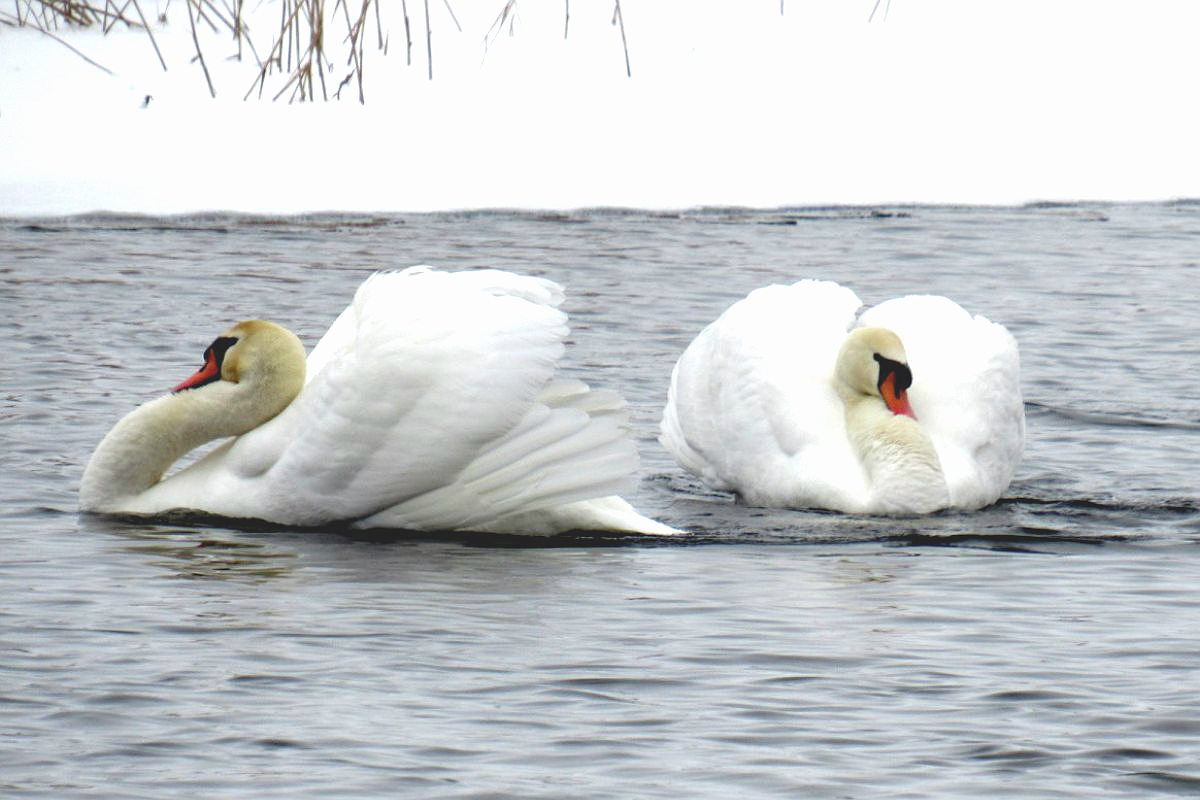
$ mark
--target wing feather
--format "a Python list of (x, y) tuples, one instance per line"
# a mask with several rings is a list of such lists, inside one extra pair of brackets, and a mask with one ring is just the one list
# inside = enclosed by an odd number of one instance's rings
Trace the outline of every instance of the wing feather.
[(260, 516), (292, 524), (315, 524), (336, 519), (358, 519), (453, 482), (488, 443), (500, 438), (519, 425), (555, 370), (567, 331), (565, 314), (553, 307), (562, 299), (561, 290), (550, 281), (491, 270), (446, 274), (423, 267), (371, 276), (312, 353), (307, 385), (282, 414), (233, 442), (221, 456), (222, 469), (211, 473), (222, 485), (211, 487), (227, 506), (215, 511), (236, 516)]
[[(624, 401), (615, 392), (589, 391), (587, 386), (577, 381), (556, 381), (548, 385), (515, 428), (486, 445), (454, 481), (408, 499), (360, 522), (361, 526), (427, 529), (506, 530), (503, 519), (619, 493), (629, 488), (638, 463), (635, 447), (625, 428)], [(631, 524), (627, 518), (625, 524), (652, 525), (643, 519)], [(530, 524), (528, 516), (520, 524)]]
[(774, 285), (755, 290), (712, 323), (689, 346), (674, 369), (659, 439), (684, 467), (717, 488), (736, 490), (751, 502), (767, 505), (804, 504), (826, 505), (832, 497), (847, 506), (865, 491), (865, 476), (846, 443), (844, 416), (831, 380), (835, 356), (861, 302), (851, 290), (829, 281), (804, 280), (790, 286)]
[(970, 314), (946, 297), (921, 295), (891, 299), (863, 313), (860, 322), (864, 325), (879, 325), (893, 329), (902, 339), (914, 377), (909, 397), (917, 417), (935, 444), (948, 484), (952, 507), (977, 508), (994, 502), (1010, 482), (1023, 446), (1024, 414), (1019, 379), (1019, 355), (1016, 340), (1003, 326)]

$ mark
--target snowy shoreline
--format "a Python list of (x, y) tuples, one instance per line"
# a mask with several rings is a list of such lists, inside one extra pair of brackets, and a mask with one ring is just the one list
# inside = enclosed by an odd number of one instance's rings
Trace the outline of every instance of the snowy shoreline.
[(562, 4), (523, 5), (515, 34), (482, 45), (496, 9), (460, 13), (464, 31), (435, 28), (435, 80), (429, 81), (419, 47), (409, 67), (394, 39), (390, 55), (367, 52), (366, 105), (346, 100), (289, 105), (241, 99), (254, 77), (254, 65), (214, 59), (215, 101), (191, 57), (186, 17), (156, 32), (170, 68), (163, 73), (143, 33), (69, 31), (69, 41), (115, 73), (106, 75), (42, 33), (0, 27), (0, 217), (33, 217), (107, 212), (175, 215), (211, 211), (280, 215), (326, 212), (396, 213), (477, 209), (568, 210), (602, 207), (668, 210), (720, 207), (774, 208), (906, 205), (1018, 205), (1039, 201), (1162, 201), (1200, 196), (1200, 112), (1189, 98), (1196, 67), (1190, 32), (1200, 27), (1200, 8), (1172, 0), (1129, 13), (1118, 3), (1013, 4), (987, 14), (948, 2), (894, 2), (887, 22), (866, 23), (869, 5), (839, 3), (779, 4), (641, 3), (623, 0), (633, 77), (626, 77), (620, 39), (609, 24), (611, 4), (572, 4), (571, 37), (562, 41)]

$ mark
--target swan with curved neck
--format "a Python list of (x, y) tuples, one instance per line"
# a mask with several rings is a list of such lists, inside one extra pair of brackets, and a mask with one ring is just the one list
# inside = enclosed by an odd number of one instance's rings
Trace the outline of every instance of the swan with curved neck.
[[(622, 397), (555, 375), (567, 332), (561, 289), (551, 281), (494, 270), (447, 273), (421, 267), (369, 277), (308, 358), (297, 336), (272, 322), (248, 321), (229, 328), (206, 349), (202, 367), (167, 394), (132, 411), (103, 438), (86, 468), (80, 487), (81, 511), (149, 515), (178, 510), (304, 526), (338, 523), (367, 528), (548, 534), (571, 530), (607, 530), (662, 534), (678, 532), (641, 515), (615, 493), (630, 487), (638, 455), (625, 427)], [(208, 441), (231, 437), (194, 463), (164, 478), (174, 461)]]
[(846, 429), (851, 446), (865, 469), (872, 496), (872, 506), (881, 512), (926, 513), (945, 507), (950, 502), (945, 477), (933, 442), (921, 427), (907, 397), (907, 391), (914, 379), (900, 338), (893, 331), (880, 327), (865, 327), (848, 334), (836, 358), (834, 386), (844, 405)]
[(1004, 327), (968, 313), (945, 297), (911, 296), (890, 300), (859, 314), (861, 302), (851, 290), (828, 281), (803, 280), (794, 284), (762, 287), (735, 303), (697, 335), (676, 363), (662, 419), (660, 440), (680, 465), (715, 489), (730, 491), (752, 505), (828, 509), (854, 513), (926, 513), (946, 508), (975, 509), (995, 502), (1011, 481), (1022, 447), (1024, 427), (1017, 343)]
[(197, 447), (219, 438), (239, 436), (260, 426), (287, 407), (304, 386), (306, 353), (299, 339), (287, 329), (263, 320), (241, 322), (218, 336), (205, 351), (203, 367), (164, 396), (143, 405), (124, 417), (101, 441), (85, 469), (80, 491), (80, 510), (118, 513), (143, 493), (155, 486), (173, 463)]

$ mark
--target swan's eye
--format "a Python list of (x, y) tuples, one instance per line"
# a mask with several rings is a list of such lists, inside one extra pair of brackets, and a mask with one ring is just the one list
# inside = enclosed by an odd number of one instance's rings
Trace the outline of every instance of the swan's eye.
[(239, 340), (234, 337), (218, 337), (204, 352), (204, 363), (198, 371), (186, 380), (173, 388), (171, 392), (175, 393), (205, 385), (221, 379), (223, 360), (227, 352)]
[(886, 358), (875, 352), (872, 357), (880, 365), (877, 386), (881, 387), (889, 375), (895, 375), (894, 389), (898, 394), (907, 390), (912, 385), (912, 376), (910, 368), (905, 364)]
[(218, 365), (221, 364), (226, 353), (239, 340), (235, 337), (217, 337), (206, 350), (204, 356), (206, 361), (211, 357), (215, 358)]

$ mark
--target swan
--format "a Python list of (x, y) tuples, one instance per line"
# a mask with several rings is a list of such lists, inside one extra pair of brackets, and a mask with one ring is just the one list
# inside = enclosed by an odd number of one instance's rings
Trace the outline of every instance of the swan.
[(909, 296), (889, 300), (856, 316), (862, 304), (852, 290), (830, 281), (803, 280), (793, 284), (761, 287), (730, 307), (691, 342), (674, 367), (658, 438), (680, 465), (712, 487), (733, 492), (749, 505), (825, 509), (852, 513), (923, 514), (945, 509), (975, 510), (995, 502), (1010, 483), (1023, 446), (1024, 426), (1017, 341), (1003, 326), (970, 314), (945, 296)]
[[(543, 534), (577, 530), (670, 534), (678, 531), (641, 515), (616, 494), (630, 486), (638, 455), (626, 430), (621, 395), (555, 375), (567, 332), (562, 289), (552, 281), (495, 270), (445, 273), (424, 266), (369, 276), (308, 357), (298, 337), (280, 325), (260, 320), (241, 322), (224, 331), (205, 351), (203, 366), (166, 395), (145, 403), (120, 420), (95, 448), (80, 484), (80, 510), (108, 514), (154, 515), (181, 509), (296, 526), (346, 523), (363, 528)], [(200, 444), (231, 437), (194, 463), (163, 479), (172, 464)]]

